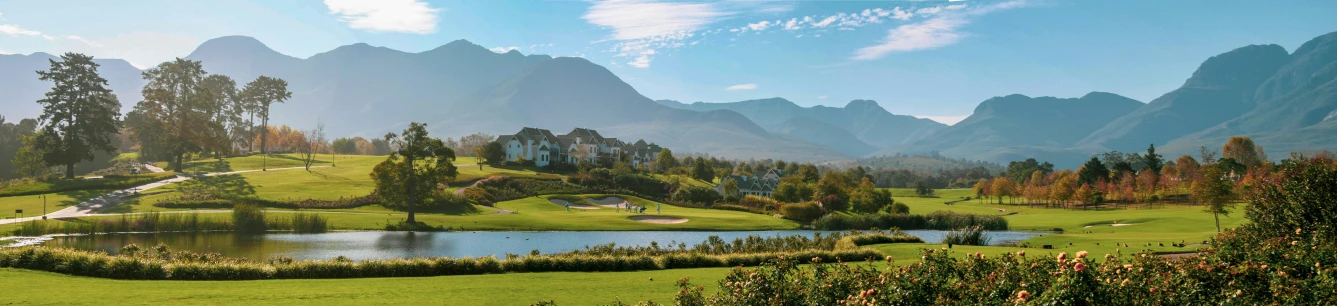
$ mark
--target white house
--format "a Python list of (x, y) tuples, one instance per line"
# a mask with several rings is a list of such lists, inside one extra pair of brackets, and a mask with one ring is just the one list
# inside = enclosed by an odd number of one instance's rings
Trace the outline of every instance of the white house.
[(589, 162), (604, 160), (621, 160), (626, 154), (637, 153), (630, 159), (633, 166), (654, 160), (661, 148), (653, 144), (647, 144), (643, 139), (634, 144), (628, 144), (615, 138), (605, 138), (593, 129), (576, 128), (566, 135), (556, 135), (545, 129), (526, 127), (516, 134), (499, 136), (496, 141), (505, 148), (506, 160), (515, 161), (522, 157), (533, 162), (538, 166), (546, 166), (550, 164), (576, 163), (583, 159)]
[(735, 181), (738, 188), (739, 196), (755, 195), (765, 197), (772, 197), (775, 190), (778, 185), (782, 172), (779, 170), (773, 169), (760, 176), (728, 176), (721, 179), (719, 184), (716, 185), (714, 189), (722, 195), (726, 195), (723, 185), (727, 181)]

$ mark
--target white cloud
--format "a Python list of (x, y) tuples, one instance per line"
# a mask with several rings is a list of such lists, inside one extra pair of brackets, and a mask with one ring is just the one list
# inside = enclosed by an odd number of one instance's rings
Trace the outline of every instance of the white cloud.
[(373, 1), (351, 0), (323, 0), (331, 14), (339, 15), (339, 20), (347, 24), (351, 28), (379, 32), (395, 32), (427, 34), (436, 32), (437, 14), (441, 9), (431, 7), (428, 3), (415, 0), (381, 0)]
[(891, 12), (891, 18), (904, 21), (908, 21), (914, 14), (910, 12), (903, 10), (899, 7), (895, 7)]
[(727, 87), (726, 90), (732, 90), (730, 91), (739, 90), (753, 90), (757, 88), (757, 84), (737, 84), (739, 85), (735, 85)]
[(760, 31), (764, 30), (768, 28), (774, 24), (769, 21), (760, 21), (762, 22), (755, 23), (751, 23), (747, 25), (747, 28), (752, 30), (755, 31)]
[(489, 50), (496, 53), (506, 53), (513, 50), (519, 50), (519, 47), (511, 46), (507, 47), (498, 47), (490, 48)]
[(867, 60), (878, 59), (895, 52), (905, 52), (934, 49), (953, 44), (969, 35), (960, 29), (971, 22), (970, 18), (996, 11), (1018, 7), (1026, 4), (1021, 0), (1000, 3), (974, 8), (968, 8), (963, 5), (955, 5), (943, 7), (934, 7), (941, 9), (933, 10), (920, 9), (916, 13), (922, 15), (936, 15), (933, 17), (919, 22), (902, 25), (890, 30), (880, 43), (856, 50), (853, 59), (858, 60)]
[(24, 36), (38, 36), (43, 34), (38, 31), (25, 29), (20, 27), (16, 25), (8, 24), (0, 25), (0, 34), (6, 34), (13, 37)]
[(729, 15), (711, 3), (675, 3), (639, 0), (611, 0), (599, 2), (590, 7), (582, 18), (593, 24), (613, 29), (613, 40), (631, 40), (673, 35), (684, 32), (692, 32)]
[(685, 41), (691, 38), (705, 26), (732, 15), (713, 3), (694, 3), (662, 2), (650, 0), (607, 0), (597, 2), (589, 8), (582, 18), (591, 24), (612, 29), (611, 39), (618, 41), (611, 51), (616, 52), (615, 56), (634, 59), (627, 65), (639, 68), (648, 68), (654, 54), (658, 53), (657, 49), (669, 49), (683, 47), (688, 45)]
[(931, 120), (948, 125), (953, 125), (967, 118), (970, 115), (955, 115), (941, 116), (919, 115), (915, 115), (914, 117), (923, 119), (927, 119)]
[(789, 30), (791, 31), (801, 29), (800, 22), (797, 18), (792, 18), (784, 24), (784, 28), (785, 30)]
[(16, 54), (16, 53), (1, 49), (0, 50), (0, 55), (7, 55)]
[(830, 16), (818, 22), (812, 23), (812, 26), (815, 27), (820, 28), (828, 26), (837, 21), (842, 16), (846, 14), (842, 13), (841, 14)]

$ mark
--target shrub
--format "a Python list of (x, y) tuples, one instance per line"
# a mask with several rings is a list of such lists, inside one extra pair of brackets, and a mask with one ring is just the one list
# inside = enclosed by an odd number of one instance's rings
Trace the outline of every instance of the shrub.
[(265, 217), (265, 212), (261, 206), (250, 204), (238, 204), (233, 206), (232, 219), (236, 231), (241, 232), (263, 232), (269, 229)]
[(822, 217), (824, 213), (821, 207), (812, 202), (803, 203), (785, 204), (780, 209), (781, 213), (785, 218), (798, 221), (805, 222), (811, 221)]
[(299, 233), (322, 233), (327, 232), (330, 227), (327, 218), (323, 217), (318, 214), (294, 213), (291, 215), (290, 227), (293, 231)]
[(154, 212), (123, 215), (119, 218), (100, 219), (95, 221), (77, 220), (62, 221), (52, 220), (42, 220), (23, 223), (12, 233), (17, 236), (37, 236), (51, 234), (89, 234), (123, 232), (153, 232), (234, 230), (233, 224), (228, 221), (205, 217), (197, 213), (173, 213), (169, 214)]
[(765, 210), (779, 210), (781, 203), (773, 199), (754, 195), (748, 195), (741, 198), (738, 202), (739, 205), (755, 208)]
[(496, 201), (492, 194), (485, 189), (479, 188), (466, 188), (462, 193), (469, 201), (475, 204), (485, 206), (493, 206)]
[(914, 215), (888, 214), (884, 213), (863, 215), (837, 214), (828, 214), (812, 222), (814, 228), (824, 230), (841, 230), (879, 228), (884, 229), (893, 228), (912, 229), (950, 230), (979, 225), (986, 230), (1004, 230), (1008, 229), (1007, 221), (1000, 216), (990, 215), (980, 215), (942, 211), (936, 211), (925, 215)]
[(968, 245), (987, 246), (991, 242), (980, 225), (973, 226), (950, 231), (949, 230), (942, 243), (960, 245)]
[(676, 204), (696, 204), (705, 207), (710, 207), (722, 199), (719, 193), (710, 188), (695, 186), (683, 186), (673, 193), (669, 200)]

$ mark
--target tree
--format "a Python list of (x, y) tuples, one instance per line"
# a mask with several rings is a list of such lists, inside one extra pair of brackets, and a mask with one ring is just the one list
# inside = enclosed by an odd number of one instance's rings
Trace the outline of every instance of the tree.
[(429, 137), (425, 124), (414, 122), (400, 134), (389, 133), (384, 138), (388, 144), (396, 148), (384, 161), (376, 166), (371, 174), (376, 186), (375, 190), (383, 202), (395, 206), (405, 206), (408, 212), (407, 223), (416, 223), (414, 207), (417, 201), (429, 198), (434, 190), (453, 179), (458, 173), (452, 162), (456, 158), (453, 150), (445, 146), (440, 139)]
[(934, 195), (934, 191), (921, 181), (916, 181), (915, 186), (916, 194), (922, 197), (926, 197)]
[(242, 123), (240, 118), (244, 110), (244, 106), (238, 103), (238, 94), (235, 81), (225, 75), (207, 75), (201, 82), (203, 94), (200, 107), (206, 121), (196, 124), (202, 124), (204, 130), (201, 134), (201, 145), (204, 150), (214, 152), (216, 157), (221, 159), (224, 152), (231, 151), (232, 138), (230, 132), (237, 130)]
[(844, 173), (837, 171), (827, 171), (818, 182), (816, 189), (815, 200), (822, 202), (823, 207), (830, 212), (834, 212), (845, 211), (849, 209), (849, 195), (848, 190), (852, 188), (848, 184), (848, 180)]
[(818, 182), (820, 178), (818, 169), (814, 165), (805, 163), (798, 166), (798, 170), (794, 173), (803, 179), (803, 181), (809, 183), (814, 183)]
[(474, 148), (475, 154), (483, 163), (492, 164), (494, 165), (502, 162), (505, 158), (505, 150), (501, 144), (497, 142), (490, 142), (482, 146)]
[(811, 184), (804, 182), (802, 177), (790, 175), (782, 177), (775, 190), (772, 197), (779, 201), (789, 203), (795, 203), (811, 201), (814, 194), (815, 190)]
[(203, 141), (208, 135), (200, 123), (210, 119), (206, 107), (211, 94), (201, 85), (206, 74), (199, 62), (178, 58), (174, 61), (162, 63), (142, 73), (147, 82), (142, 91), (144, 100), (137, 103), (129, 117), (135, 117), (134, 124), (130, 125), (130, 130), (141, 142), (141, 146), (151, 147), (150, 152), (171, 158), (173, 171), (182, 172), (182, 159), (185, 154), (198, 151), (202, 148)]
[(973, 185), (972, 190), (977, 198), (981, 200), (986, 197), (989, 196), (988, 191), (990, 185), (987, 179), (980, 179)]
[(16, 167), (13, 173), (22, 178), (40, 178), (50, 174), (50, 167), (43, 158), (44, 153), (41, 148), (36, 145), (36, 140), (42, 132), (38, 132), (34, 134), (24, 136), (20, 136), (22, 144), (11, 161)]
[(371, 145), (374, 149), (372, 155), (387, 155), (391, 154), (393, 148), (391, 148), (390, 143), (383, 139), (378, 138), (370, 141)]
[(893, 203), (885, 208), (888, 213), (898, 215), (907, 215), (910, 213), (910, 209), (908, 205), (900, 202), (891, 202)]
[[(261, 76), (256, 79), (246, 84), (242, 92), (242, 96), (253, 106), (255, 115), (259, 116), (261, 120), (261, 128), (267, 131), (271, 107), (275, 103), (282, 103), (291, 97), (292, 93), (287, 90), (288, 83), (284, 79), (273, 78), (266, 76)], [(267, 140), (267, 133), (261, 135), (261, 152), (268, 155)]]
[(714, 175), (712, 166), (702, 157), (697, 157), (695, 162), (693, 164), (691, 176), (696, 179), (708, 182), (710, 182), (714, 179)]
[(53, 87), (37, 103), (42, 105), (43, 113), (39, 118), (43, 133), (32, 143), (43, 153), (42, 158), (48, 165), (65, 165), (65, 178), (74, 178), (74, 165), (82, 161), (93, 160), (95, 150), (113, 154), (116, 149), (111, 140), (121, 127), (120, 103), (109, 88), (105, 79), (98, 75), (96, 64), (91, 56), (75, 53), (67, 53), (61, 56), (61, 61), (50, 60), (50, 70), (37, 72), (40, 81), (52, 81)]
[(853, 191), (850, 196), (851, 208), (855, 213), (871, 214), (880, 211), (893, 204), (894, 201), (889, 191), (875, 188), (871, 181), (864, 177), (860, 186)]
[(737, 179), (729, 178), (724, 180), (721, 184), (720, 188), (723, 193), (724, 197), (729, 198), (740, 198), (740, 191), (738, 186)]
[[(7, 122), (3, 116), (0, 116), (0, 179), (10, 178), (10, 174), (20, 174), (19, 169), (28, 163), (22, 163), (15, 161), (17, 153), (25, 146), (24, 138), (36, 133), (38, 124), (36, 119), (23, 119), (16, 123), (12, 122)], [(38, 162), (41, 158), (41, 154), (36, 155)]]
[(305, 169), (309, 171), (311, 167), (316, 161), (316, 156), (322, 149), (326, 142), (325, 129), (324, 123), (318, 123), (316, 129), (300, 132), (305, 140), (298, 144), (299, 148), (298, 152), (302, 158)]
[(341, 154), (352, 154), (357, 153), (358, 148), (356, 143), (353, 139), (347, 138), (337, 138), (331, 142), (331, 149), (335, 152)]
[(1256, 167), (1263, 164), (1266, 160), (1266, 156), (1261, 147), (1254, 144), (1250, 137), (1246, 136), (1235, 136), (1230, 138), (1221, 151), (1221, 157), (1234, 159), (1237, 162), (1244, 165), (1249, 168)]
[(1202, 174), (1202, 178), (1193, 182), (1191, 190), (1195, 202), (1205, 206), (1204, 212), (1213, 213), (1216, 224), (1217, 230), (1220, 233), (1219, 215), (1228, 215), (1234, 206), (1231, 203), (1233, 187), (1229, 180), (1224, 179), (1225, 174), (1224, 170), (1218, 167), (1203, 167), (1201, 170)]
[(662, 173), (669, 171), (667, 170), (677, 166), (677, 161), (674, 157), (671, 150), (667, 148), (663, 148), (658, 154), (656, 161), (657, 161), (657, 171)]
[(990, 190), (990, 194), (998, 199), (998, 203), (1001, 204), (1003, 196), (1009, 196), (1009, 197), (1013, 194), (1012, 190), (1013, 184), (1009, 177), (1004, 176), (1002, 177), (998, 177), (993, 180), (989, 189)]

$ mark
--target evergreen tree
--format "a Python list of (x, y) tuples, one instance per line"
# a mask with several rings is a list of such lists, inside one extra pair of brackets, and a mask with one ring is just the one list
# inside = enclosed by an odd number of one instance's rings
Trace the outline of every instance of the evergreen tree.
[(135, 117), (130, 127), (132, 134), (141, 141), (141, 147), (149, 147), (151, 152), (167, 156), (171, 160), (173, 171), (182, 172), (183, 155), (201, 150), (209, 143), (209, 130), (203, 122), (209, 122), (211, 113), (208, 109), (212, 99), (211, 93), (202, 86), (206, 73), (199, 62), (177, 58), (176, 60), (162, 63), (155, 67), (143, 72), (144, 79), (148, 81), (142, 91), (145, 100), (137, 103), (130, 117)]
[(43, 153), (42, 158), (48, 165), (65, 165), (65, 178), (74, 178), (74, 165), (82, 161), (93, 160), (95, 150), (111, 154), (117, 150), (111, 139), (121, 128), (120, 103), (108, 87), (107, 81), (97, 74), (97, 65), (91, 56), (75, 53), (67, 53), (61, 56), (61, 61), (50, 60), (50, 70), (37, 72), (39, 80), (52, 82), (53, 86), (38, 103), (42, 105), (43, 112), (39, 119), (42, 124), (42, 135), (35, 140), (34, 145)]
[(1110, 172), (1097, 156), (1093, 156), (1079, 169), (1078, 176), (1078, 184), (1094, 185), (1102, 180), (1109, 178)]
[(273, 103), (282, 103), (291, 97), (292, 93), (287, 90), (288, 83), (284, 79), (273, 78), (266, 76), (260, 76), (255, 80), (247, 83), (241, 93), (242, 97), (253, 110), (254, 114), (259, 116), (261, 121), (261, 127), (260, 131), (261, 141), (261, 152), (267, 154), (267, 136), (268, 122), (270, 115), (270, 110)]

